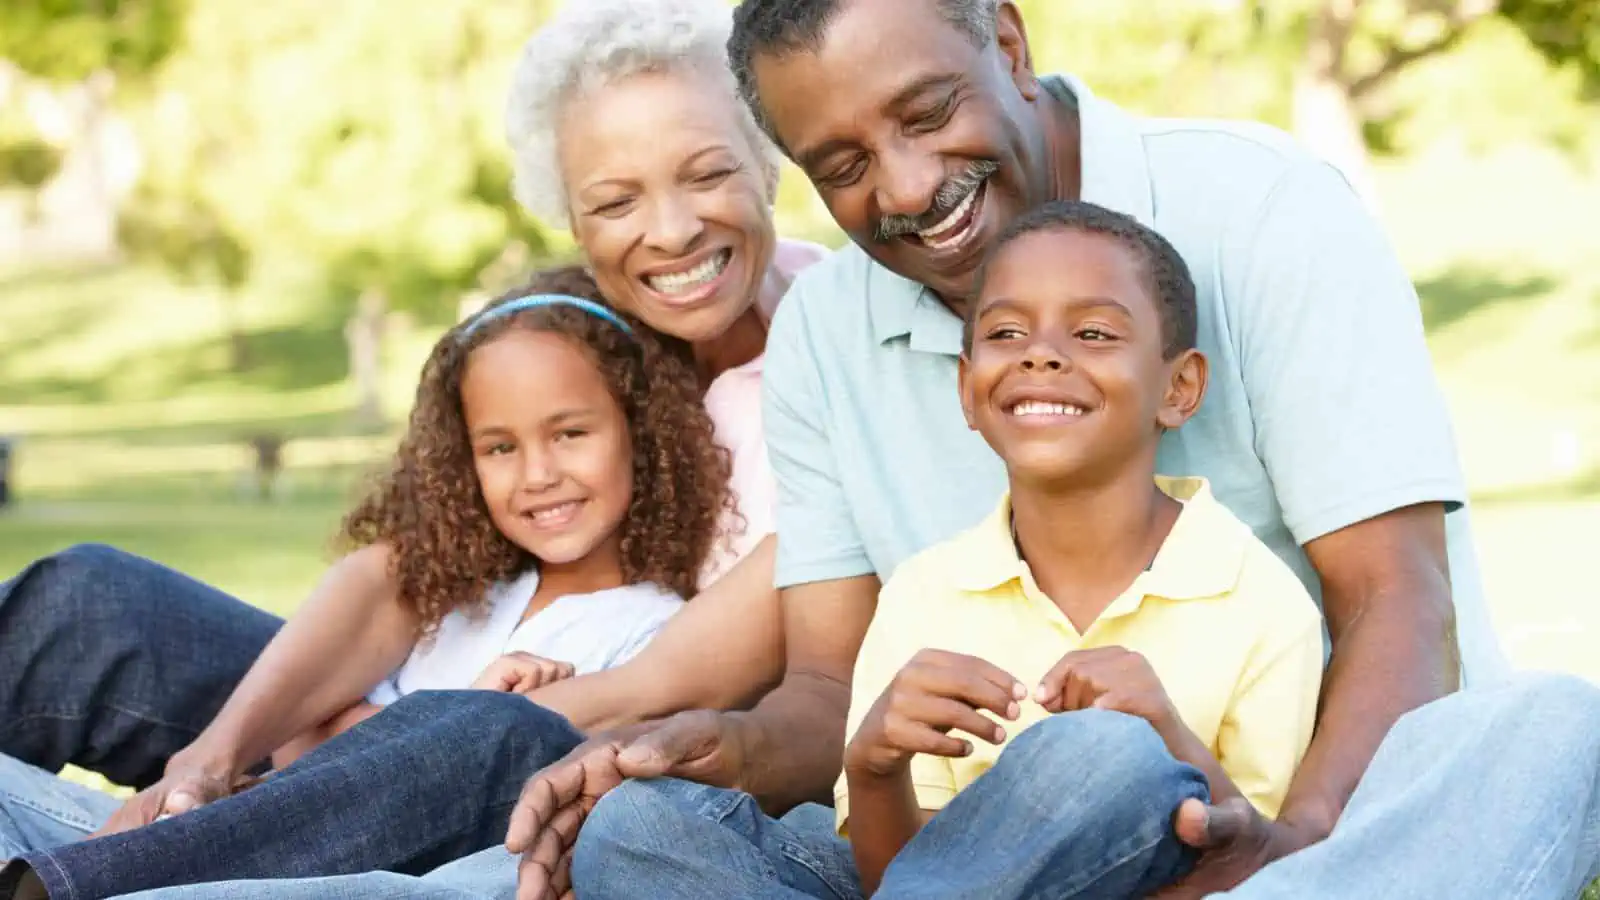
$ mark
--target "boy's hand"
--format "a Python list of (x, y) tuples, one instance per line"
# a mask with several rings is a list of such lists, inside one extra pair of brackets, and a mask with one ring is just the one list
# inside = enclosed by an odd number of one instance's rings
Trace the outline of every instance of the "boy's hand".
[(1019, 701), (1026, 697), (1026, 688), (1010, 675), (990, 663), (974, 657), (925, 648), (903, 667), (871, 708), (846, 750), (845, 768), (884, 777), (906, 769), (913, 754), (922, 753), (948, 757), (963, 757), (973, 750), (969, 741), (949, 736), (950, 730), (957, 729), (997, 745), (1005, 739), (1004, 730), (977, 712), (986, 709), (1009, 721), (1019, 716)]
[(1161, 682), (1145, 658), (1140, 653), (1113, 646), (1069, 652), (1047, 673), (1035, 691), (1035, 700), (1052, 713), (1094, 708), (1120, 712), (1145, 719), (1163, 736), (1177, 720), (1178, 716)]
[(525, 694), (544, 686), (574, 676), (573, 664), (548, 659), (521, 652), (514, 652), (505, 655), (491, 663), (473, 683), (470, 688), (511, 693)]

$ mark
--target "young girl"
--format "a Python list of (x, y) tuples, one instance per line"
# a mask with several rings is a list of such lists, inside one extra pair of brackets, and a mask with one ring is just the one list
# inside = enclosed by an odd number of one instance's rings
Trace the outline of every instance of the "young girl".
[(402, 645), (411, 649), (403, 664), (357, 702), (273, 754), (279, 767), (412, 690), (468, 688), (526, 693), (559, 679), (616, 666), (636, 653), (693, 592), (724, 516), (733, 509), (727, 452), (715, 444), (687, 349), (637, 326), (593, 300), (599, 292), (581, 268), (567, 267), (546, 271), (527, 286), (508, 294), (443, 337), (426, 365), (409, 428), (392, 471), (346, 519), (341, 535), (349, 550), (382, 557), (396, 601), (392, 614), (378, 617), (345, 652), (389, 657)]

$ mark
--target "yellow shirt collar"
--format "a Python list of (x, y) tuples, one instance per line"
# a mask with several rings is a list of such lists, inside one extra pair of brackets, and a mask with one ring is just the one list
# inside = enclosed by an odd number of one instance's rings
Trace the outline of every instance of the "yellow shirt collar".
[[(1158, 476), (1155, 480), (1159, 488), (1185, 506), (1149, 568), (1135, 583), (1138, 597), (1157, 596), (1173, 600), (1199, 599), (1224, 594), (1236, 588), (1251, 534), (1213, 498), (1208, 482), (1202, 478), (1170, 478)], [(1010, 493), (1005, 494), (992, 515), (962, 538), (949, 559), (959, 584), (966, 591), (987, 592), (1023, 578), (1028, 571), (1012, 539)]]

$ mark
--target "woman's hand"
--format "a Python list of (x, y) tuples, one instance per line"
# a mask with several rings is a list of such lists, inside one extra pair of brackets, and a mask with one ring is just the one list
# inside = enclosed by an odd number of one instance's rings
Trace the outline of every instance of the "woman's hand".
[(571, 663), (551, 660), (521, 652), (512, 652), (492, 662), (472, 684), (470, 688), (520, 694), (526, 694), (543, 686), (573, 677), (576, 671)]

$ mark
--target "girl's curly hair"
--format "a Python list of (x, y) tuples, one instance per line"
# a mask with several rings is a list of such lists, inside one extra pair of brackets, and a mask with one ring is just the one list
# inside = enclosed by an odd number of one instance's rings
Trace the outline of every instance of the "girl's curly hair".
[[(569, 306), (552, 305), (523, 310), (468, 330), (476, 315), (441, 338), (425, 365), (409, 424), (391, 469), (342, 523), (341, 538), (347, 549), (381, 542), (390, 545), (401, 601), (417, 611), (425, 638), (450, 611), (478, 611), (492, 585), (512, 578), (538, 562), (496, 530), (480, 491), (462, 409), (461, 380), (471, 350), (514, 328), (560, 333), (593, 357), (627, 416), (633, 451), (633, 494), (620, 534), (621, 572), (628, 583), (655, 582), (691, 598), (698, 575), (717, 541), (719, 526), (736, 501), (729, 487), (731, 459), (715, 441), (687, 344), (655, 333), (627, 315), (633, 336), (599, 317)], [(491, 306), (536, 293), (560, 293), (603, 302), (599, 289), (581, 266), (565, 266), (539, 272), (529, 283), (496, 299)]]

